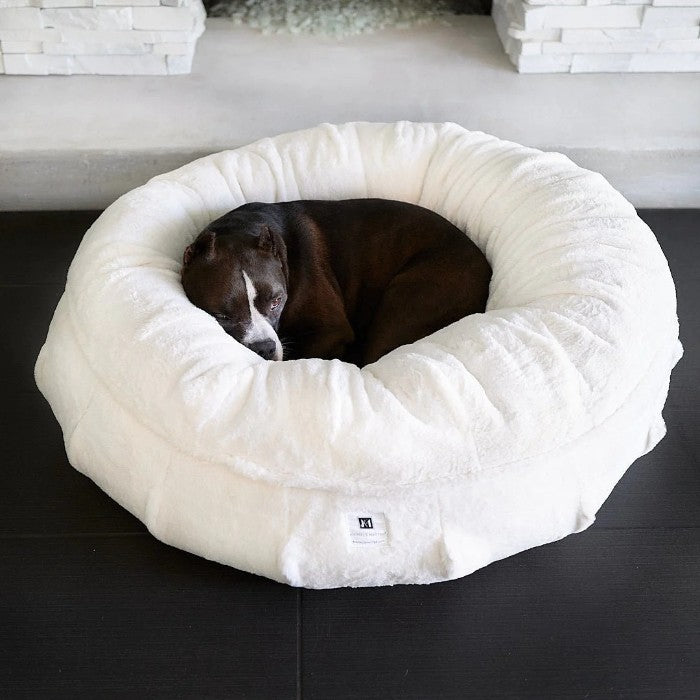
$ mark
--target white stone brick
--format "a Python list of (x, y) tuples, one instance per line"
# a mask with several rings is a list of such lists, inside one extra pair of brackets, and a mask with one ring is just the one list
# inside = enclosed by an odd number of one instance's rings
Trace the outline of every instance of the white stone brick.
[(0, 41), (0, 52), (8, 54), (23, 53), (42, 53), (42, 42), (20, 41), (16, 42), (8, 41)]
[(32, 4), (36, 7), (49, 9), (62, 8), (76, 8), (80, 7), (85, 8), (90, 8), (94, 6), (92, 0), (32, 0)]
[(526, 41), (558, 41), (561, 37), (562, 30), (557, 28), (538, 29), (530, 30), (519, 29), (516, 25), (511, 24), (508, 28), (507, 32), (509, 36)]
[(498, 34), (509, 56), (521, 72), (560, 72), (569, 70), (573, 73), (589, 72), (700, 71), (700, 0), (652, 0), (629, 0), (630, 4), (619, 4), (628, 0), (588, 0), (585, 6), (564, 3), (558, 0), (541, 5), (541, 0), (494, 0), (493, 14)]
[(677, 54), (667, 53), (661, 54), (645, 54), (633, 56), (629, 70), (633, 72), (691, 72), (700, 71), (700, 53), (679, 53)]
[(643, 28), (689, 26), (697, 26), (700, 22), (700, 7), (696, 8), (691, 7), (687, 8), (683, 7), (649, 7), (645, 9), (642, 25)]
[(186, 55), (194, 52), (194, 46), (192, 42), (184, 42), (180, 43), (168, 42), (160, 43), (153, 44), (152, 50), (154, 54), (161, 55)]
[(517, 29), (511, 24), (508, 28), (508, 36), (512, 36), (515, 39), (519, 39), (522, 41), (559, 41), (561, 38), (561, 29), (533, 29), (529, 31), (525, 31), (524, 29)]
[[(560, 39), (561, 30), (557, 28), (538, 28), (526, 30), (523, 25), (514, 20), (513, 14), (517, 14), (514, 9), (516, 0), (494, 0), (492, 10), (492, 16), (498, 28), (500, 25), (502, 33), (507, 34), (516, 39), (525, 40), (542, 41), (546, 40), (555, 41)], [(517, 0), (517, 5), (522, 7), (522, 2)], [(520, 15), (521, 21), (523, 16), (521, 11)]]
[(548, 7), (525, 9), (522, 23), (525, 29), (548, 28), (593, 28), (606, 27), (610, 28), (625, 27), (640, 27), (642, 22), (642, 13), (645, 8), (641, 6), (607, 6), (605, 7)]
[(676, 40), (664, 41), (661, 43), (660, 52), (666, 52), (693, 53), (700, 52), (700, 40), (694, 39), (696, 40)]
[(497, 33), (506, 52), (510, 55), (529, 55), (541, 53), (541, 42), (533, 41), (523, 41), (510, 36), (508, 32), (509, 25), (509, 21), (504, 12), (499, 7), (493, 6), (492, 15), (496, 28)]
[(133, 26), (135, 29), (172, 30), (191, 30), (195, 28), (196, 19), (190, 8), (171, 7), (141, 8), (133, 8)]
[(572, 56), (571, 73), (602, 72), (626, 72), (629, 70), (632, 54), (581, 54)]
[(683, 39), (692, 39), (700, 37), (700, 27), (661, 27), (647, 30), (641, 29), (563, 29), (561, 35), (561, 41), (565, 43), (598, 42), (646, 40)]
[(75, 72), (105, 75), (165, 75), (167, 71), (165, 57), (151, 54), (146, 54), (138, 56), (75, 56)]
[(9, 54), (4, 56), (5, 66), (5, 70), (7, 74), (49, 75), (49, 58), (43, 54)]
[[(99, 40), (103, 42), (116, 43), (124, 42), (150, 44), (168, 42), (180, 43), (194, 40), (194, 36), (191, 32), (173, 31), (150, 31), (133, 30), (129, 31), (99, 31)], [(70, 29), (62, 29), (60, 30), (44, 30), (56, 33), (53, 39), (45, 39), (66, 43), (74, 42), (79, 43), (89, 43), (97, 38), (96, 33), (90, 30)]]
[(94, 0), (95, 6), (122, 6), (141, 7), (139, 6), (154, 7), (160, 5), (160, 0)]
[(161, 0), (159, 4), (165, 6), (176, 7), (180, 7), (185, 6), (189, 4), (189, 0)]
[(135, 55), (151, 52), (151, 45), (142, 43), (132, 42), (115, 43), (99, 41), (99, 36), (95, 36), (96, 41), (92, 41), (88, 43), (79, 43), (75, 42), (65, 43), (44, 42), (43, 47), (44, 53), (52, 55)]
[(40, 10), (36, 8), (28, 7), (23, 7), (19, 8), (6, 8), (0, 9), (0, 30), (11, 29), (15, 30), (30, 29), (41, 29), (43, 25)]
[(185, 55), (170, 55), (166, 57), (167, 61), (167, 72), (172, 75), (187, 74), (191, 72), (193, 57), (193, 53)]
[(71, 28), (93, 30), (127, 30), (132, 28), (132, 8), (98, 9), (88, 9), (78, 8), (76, 9), (53, 9), (41, 10), (44, 26), (61, 29), (66, 28)]
[(7, 8), (26, 7), (30, 7), (32, 4), (31, 0), (0, 0), (0, 9)]
[(571, 56), (563, 55), (542, 55), (537, 55), (521, 56), (517, 57), (516, 65), (520, 73), (543, 73), (570, 72)]
[(146, 54), (139, 56), (67, 56), (39, 54), (35, 55), (7, 55), (6, 60), (7, 73), (20, 74), (52, 75), (57, 74), (65, 75), (76, 74), (125, 75), (166, 75), (167, 69), (165, 57)]
[(519, 41), (519, 55), (534, 55), (542, 53), (542, 42), (523, 42)]
[(577, 44), (557, 42), (544, 42), (542, 45), (542, 53), (571, 54), (620, 53), (643, 53), (649, 51), (659, 50), (660, 41), (653, 40), (645, 42), (640, 41), (634, 42), (616, 42), (612, 41), (607, 43), (597, 42), (583, 43)]
[(508, 44), (507, 53), (512, 56), (531, 55), (541, 54), (542, 42), (524, 42), (510, 38)]
[(652, 4), (655, 6), (694, 7), (700, 6), (700, 0), (653, 0)]
[(51, 56), (45, 54), (47, 71), (49, 75), (71, 75), (75, 73), (74, 66), (74, 58), (71, 56)]
[(61, 37), (60, 33), (54, 29), (4, 29), (0, 28), (0, 41), (59, 41)]

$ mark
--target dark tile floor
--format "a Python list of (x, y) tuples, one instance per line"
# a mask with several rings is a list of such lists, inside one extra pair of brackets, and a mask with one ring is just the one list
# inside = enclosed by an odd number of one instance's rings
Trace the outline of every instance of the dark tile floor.
[(83, 233), (97, 213), (0, 214), (0, 309), (3, 321), (0, 350), (2, 488), (0, 492), (0, 697), (369, 698), (656, 698), (672, 700), (700, 697), (700, 352), (700, 211), (648, 211), (641, 213), (659, 237), (677, 282), (685, 356), (674, 372), (665, 415), (670, 430), (662, 444), (630, 468), (588, 531), (494, 564), (464, 579), (433, 586), (323, 591), (297, 590), (200, 559), (157, 542), (136, 520), (67, 464), (58, 426), (32, 380), (32, 367), (63, 285), (66, 269)]

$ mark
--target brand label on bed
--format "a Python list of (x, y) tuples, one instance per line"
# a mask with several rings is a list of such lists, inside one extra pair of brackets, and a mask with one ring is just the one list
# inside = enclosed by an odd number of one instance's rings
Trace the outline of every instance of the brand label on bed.
[(388, 536), (386, 524), (386, 519), (384, 513), (370, 512), (356, 512), (347, 515), (347, 524), (350, 543), (355, 546), (380, 545), (388, 543)]

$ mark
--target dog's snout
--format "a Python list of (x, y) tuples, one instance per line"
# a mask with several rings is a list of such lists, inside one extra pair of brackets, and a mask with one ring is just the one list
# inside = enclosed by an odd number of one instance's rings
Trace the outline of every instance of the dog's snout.
[(265, 359), (269, 360), (274, 358), (276, 349), (276, 344), (274, 340), (270, 339), (266, 339), (264, 340), (255, 342), (249, 345), (249, 348)]

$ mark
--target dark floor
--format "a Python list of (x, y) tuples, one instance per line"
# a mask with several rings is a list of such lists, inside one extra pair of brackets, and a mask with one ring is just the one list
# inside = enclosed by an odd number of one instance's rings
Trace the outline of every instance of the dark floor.
[(3, 318), (0, 387), (5, 398), (0, 409), (3, 479), (0, 494), (0, 697), (357, 698), (660, 698), (672, 700), (700, 697), (700, 408), (698, 404), (700, 379), (700, 211), (648, 211), (641, 213), (658, 235), (676, 279), (685, 356), (674, 372), (665, 415), (669, 431), (663, 442), (628, 471), (588, 531), (494, 564), (464, 579), (433, 586), (323, 591), (298, 590), (200, 559), (157, 542), (138, 521), (67, 464), (57, 423), (33, 384), (32, 367), (63, 285), (66, 269), (82, 235), (96, 213), (0, 214), (0, 308)]

